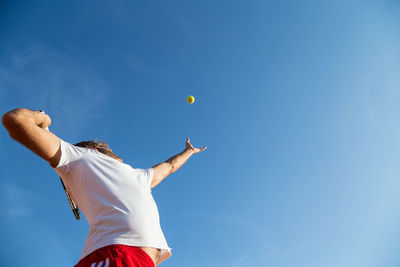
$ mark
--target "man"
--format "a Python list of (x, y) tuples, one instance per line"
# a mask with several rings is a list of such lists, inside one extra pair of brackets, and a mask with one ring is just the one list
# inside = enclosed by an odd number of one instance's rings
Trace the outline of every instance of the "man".
[(192, 155), (207, 149), (204, 147), (199, 149), (192, 146), (189, 139), (186, 140), (186, 147), (183, 151), (164, 162), (156, 165), (149, 169), (135, 169), (124, 163), (120, 157), (113, 153), (106, 143), (94, 141), (81, 142), (74, 145), (68, 143), (59, 138), (48, 130), (51, 123), (50, 117), (42, 111), (34, 111), (23, 108), (19, 108), (10, 111), (3, 115), (2, 122), (11, 137), (48, 162), (61, 177), (73, 200), (85, 215), (90, 227), (83, 251), (77, 267), (89, 267), (96, 266), (109, 267), (118, 266), (131, 267), (136, 266), (153, 267), (169, 257), (171, 253), (160, 226), (158, 210), (150, 191), (170, 174), (178, 170)]

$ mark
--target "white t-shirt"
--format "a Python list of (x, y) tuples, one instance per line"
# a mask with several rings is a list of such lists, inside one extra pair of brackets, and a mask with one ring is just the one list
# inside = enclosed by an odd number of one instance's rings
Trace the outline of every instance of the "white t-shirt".
[(157, 206), (152, 196), (150, 187), (153, 175), (153, 169), (135, 169), (95, 150), (74, 146), (60, 139), (61, 143), (61, 159), (55, 170), (62, 179), (73, 200), (85, 216), (90, 226), (81, 258), (102, 247), (113, 244), (119, 244), (142, 247), (151, 247), (161, 249), (160, 262), (168, 258), (171, 254), (161, 228)]

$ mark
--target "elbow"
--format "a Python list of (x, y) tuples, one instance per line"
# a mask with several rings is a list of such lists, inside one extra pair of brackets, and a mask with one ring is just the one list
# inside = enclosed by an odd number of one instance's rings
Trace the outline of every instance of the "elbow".
[(22, 119), (23, 115), (21, 113), (21, 109), (14, 109), (16, 110), (12, 110), (6, 113), (2, 116), (2, 122), (3, 126), (7, 129), (10, 134), (11, 134), (12, 130), (17, 126)]
[(174, 166), (172, 166), (169, 171), (168, 174), (169, 175), (173, 173), (177, 170)]
[(168, 174), (169, 175), (175, 172), (177, 169), (174, 163), (172, 162), (173, 163), (169, 163), (169, 167)]
[(12, 137), (13, 139), (13, 134), (14, 130), (16, 127), (16, 122), (12, 115), (11, 115), (7, 113), (2, 116), (2, 124), (7, 131), (11, 138)]
[(2, 123), (4, 127), (8, 130), (11, 127), (13, 120), (12, 116), (13, 117), (10, 113), (10, 112), (6, 113), (2, 116)]

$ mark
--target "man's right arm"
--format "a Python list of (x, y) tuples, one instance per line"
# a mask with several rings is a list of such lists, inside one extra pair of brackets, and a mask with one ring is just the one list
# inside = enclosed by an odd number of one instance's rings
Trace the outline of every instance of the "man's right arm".
[(60, 140), (56, 135), (45, 129), (51, 124), (51, 120), (49, 116), (43, 112), (39, 111), (34, 111), (23, 108), (18, 108), (5, 113), (2, 117), (2, 122), (11, 137), (45, 160), (49, 162), (51, 166), (55, 167), (58, 165), (61, 155), (60, 144)]

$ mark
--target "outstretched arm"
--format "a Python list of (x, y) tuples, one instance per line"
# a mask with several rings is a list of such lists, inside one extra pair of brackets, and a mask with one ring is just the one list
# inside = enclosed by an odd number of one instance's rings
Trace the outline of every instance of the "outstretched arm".
[(11, 137), (23, 145), (42, 158), (49, 162), (51, 166), (56, 167), (59, 162), (61, 154), (60, 147), (60, 141), (58, 137), (46, 129), (51, 123), (50, 117), (42, 111), (34, 111), (23, 108), (18, 108), (5, 113), (2, 117), (2, 122)]
[(180, 153), (170, 158), (166, 161), (156, 165), (152, 167), (154, 172), (151, 187), (152, 188), (159, 184), (159, 183), (169, 175), (176, 171), (193, 155), (200, 152), (205, 150), (207, 147), (200, 148), (196, 148), (190, 143), (190, 139), (187, 137), (186, 144), (186, 148)]

